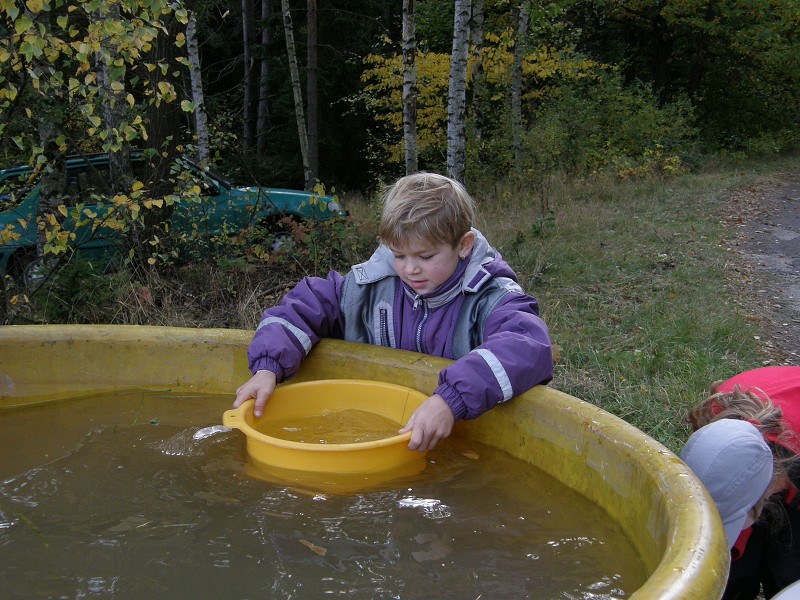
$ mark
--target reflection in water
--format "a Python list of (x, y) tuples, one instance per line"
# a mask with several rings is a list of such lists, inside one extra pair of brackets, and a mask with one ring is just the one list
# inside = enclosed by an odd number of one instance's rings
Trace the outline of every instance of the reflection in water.
[[(37, 463), (6, 476), (0, 487), (0, 588), (5, 598), (242, 598), (314, 598), (323, 596), (429, 598), (625, 598), (645, 580), (644, 569), (630, 546), (603, 512), (538, 471), (491, 448), (450, 440), (429, 454), (427, 470), (378, 490), (351, 495), (332, 495), (274, 484), (247, 476), (244, 436), (236, 430), (194, 440), (197, 431), (220, 417), (230, 398), (171, 398), (144, 392), (111, 399), (88, 399), (71, 405), (73, 411), (60, 410), (57, 421), (72, 444), (42, 456), (33, 435), (0, 450), (0, 464), (11, 465), (13, 453), (31, 453)], [(24, 411), (0, 416), (0, 437), (25, 419)], [(190, 418), (201, 420), (187, 428)]]

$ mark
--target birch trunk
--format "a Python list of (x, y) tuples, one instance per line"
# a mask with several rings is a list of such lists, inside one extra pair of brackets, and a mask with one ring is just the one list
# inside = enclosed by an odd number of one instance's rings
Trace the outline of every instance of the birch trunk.
[(466, 134), (465, 116), (466, 100), (466, 77), (468, 60), (470, 0), (456, 0), (455, 5), (454, 30), (449, 84), (448, 113), (447, 172), (449, 177), (461, 182), (465, 180), (465, 156)]
[(198, 44), (196, 15), (194, 11), (189, 11), (188, 20), (186, 28), (187, 52), (188, 59), (192, 100), (194, 104), (195, 129), (197, 138), (197, 155), (198, 163), (204, 167), (209, 166), (210, 151), (209, 146), (209, 137), (203, 87)]
[(482, 58), (484, 14), (483, 8), (484, 0), (473, 0), (472, 17), (472, 29), (471, 33), (473, 62), (472, 75), (472, 107), (476, 141), (479, 161), (480, 161), (484, 124), (483, 101), (486, 92)]
[(308, 172), (305, 184), (307, 189), (312, 189), (319, 177), (319, 144), (318, 137), (319, 121), (318, 98), (318, 70), (317, 47), (317, 0), (307, 0), (307, 64), (306, 68), (307, 82), (307, 116), (308, 128), (307, 132), (308, 154)]
[(253, 76), (253, 59), (251, 51), (251, 47), (254, 34), (253, 15), (253, 7), (252, 0), (242, 0), (241, 4), (242, 12), (243, 52), (243, 82), (242, 105), (243, 145), (246, 150), (254, 148), (254, 141), (252, 112), (254, 91)]
[(526, 46), (526, 41), (529, 17), (529, 7), (526, 2), (522, 2), (520, 7), (512, 11), (512, 15), (517, 17), (514, 26), (516, 31), (513, 61), (511, 101), (512, 132), (514, 149), (515, 168), (518, 173), (521, 171), (523, 150), (522, 145), (523, 123), (522, 118), (522, 64)]
[(416, 116), (416, 97), (417, 93), (416, 82), (416, 34), (414, 12), (414, 0), (403, 0), (403, 7), (403, 107), (403, 121), (404, 143), (405, 165), (406, 175), (418, 172), (418, 154)]
[(282, 11), (288, 59), (290, 70), (299, 140), (304, 172), (304, 179), (307, 185), (310, 180), (310, 172), (308, 159), (307, 140), (303, 102), (293, 31), (289, 0), (281, 0)]
[(257, 143), (257, 153), (264, 154), (267, 148), (267, 134), (269, 115), (268, 93), (269, 63), (266, 50), (271, 44), (271, 30), (267, 24), (272, 14), (271, 5), (271, 0), (262, 0), (261, 9), (261, 19), (262, 23), (261, 36), (261, 44), (264, 51), (260, 62), (259, 95), (257, 114), (257, 129), (256, 133)]

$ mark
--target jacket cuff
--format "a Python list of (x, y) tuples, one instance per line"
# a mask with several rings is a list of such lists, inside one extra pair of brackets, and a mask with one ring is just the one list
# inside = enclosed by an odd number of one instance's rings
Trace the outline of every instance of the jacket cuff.
[(252, 375), (260, 371), (270, 371), (276, 375), (277, 383), (284, 381), (284, 372), (278, 362), (273, 359), (267, 357), (263, 357), (253, 363), (250, 368)]
[(464, 418), (468, 412), (466, 404), (462, 400), (460, 395), (455, 388), (447, 384), (441, 384), (434, 390), (434, 394), (437, 394), (444, 399), (454, 416), (455, 420), (460, 420)]

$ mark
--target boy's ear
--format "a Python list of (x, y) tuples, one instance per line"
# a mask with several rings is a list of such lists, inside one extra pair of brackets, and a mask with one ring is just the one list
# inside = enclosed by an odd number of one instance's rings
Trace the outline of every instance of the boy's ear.
[(470, 254), (472, 250), (475, 240), (475, 235), (473, 231), (467, 231), (462, 237), (458, 247), (458, 253), (460, 258), (463, 259), (467, 258)]

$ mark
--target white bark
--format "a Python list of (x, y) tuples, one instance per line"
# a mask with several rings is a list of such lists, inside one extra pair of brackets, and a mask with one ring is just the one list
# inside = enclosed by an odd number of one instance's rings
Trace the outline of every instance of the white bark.
[[(268, 91), (269, 63), (266, 52), (264, 52), (260, 61), (259, 96), (257, 115), (257, 129), (256, 133), (257, 143), (257, 150), (259, 154), (265, 153), (267, 146), (267, 131), (269, 115), (268, 104)], [(271, 41), (271, 33), (269, 27), (265, 25), (271, 15), (270, 6), (270, 0), (262, 0), (261, 9), (261, 20), (262, 24), (261, 35), (261, 44), (264, 49), (268, 48)]]
[(243, 88), (242, 99), (243, 145), (248, 151), (254, 147), (254, 138), (252, 114), (254, 90), (253, 71), (253, 60), (251, 46), (253, 40), (254, 30), (252, 15), (253, 9), (252, 0), (241, 0), (242, 15), (243, 47)]
[(418, 154), (416, 116), (416, 97), (417, 93), (416, 82), (416, 35), (414, 13), (414, 0), (403, 0), (403, 123), (405, 163), (406, 175), (412, 174), (418, 171)]
[(194, 12), (190, 10), (186, 29), (187, 53), (189, 64), (190, 83), (192, 99), (194, 106), (195, 129), (197, 138), (197, 155), (198, 163), (204, 167), (209, 166), (210, 151), (209, 146), (209, 136), (206, 113), (198, 44), (196, 16)]
[(454, 30), (449, 85), (448, 110), (447, 175), (461, 182), (465, 179), (465, 162), (466, 130), (465, 116), (466, 102), (466, 77), (468, 60), (469, 34), (470, 0), (456, 0), (455, 5)]
[(484, 15), (483, 8), (484, 0), (473, 0), (472, 15), (472, 29), (471, 33), (473, 62), (472, 75), (472, 105), (475, 133), (480, 159), (480, 147), (483, 134), (484, 121), (483, 108), (483, 102), (485, 90), (483, 65), (482, 60)]
[(304, 180), (308, 183), (311, 179), (308, 159), (307, 140), (302, 92), (300, 81), (293, 31), (293, 27), (290, 10), (289, 0), (281, 0), (284, 28), (293, 93), (297, 126), (304, 172)]
[(512, 131), (514, 148), (515, 166), (518, 172), (521, 168), (523, 151), (522, 146), (523, 123), (522, 118), (522, 64), (525, 51), (530, 8), (526, 2), (522, 2), (517, 14), (518, 18), (515, 24), (515, 41), (513, 62), (511, 103)]
[(305, 184), (307, 189), (312, 189), (319, 176), (319, 143), (318, 139), (319, 121), (318, 98), (318, 70), (317, 47), (317, 0), (307, 0), (307, 63), (306, 67), (307, 81), (307, 126), (308, 172)]

